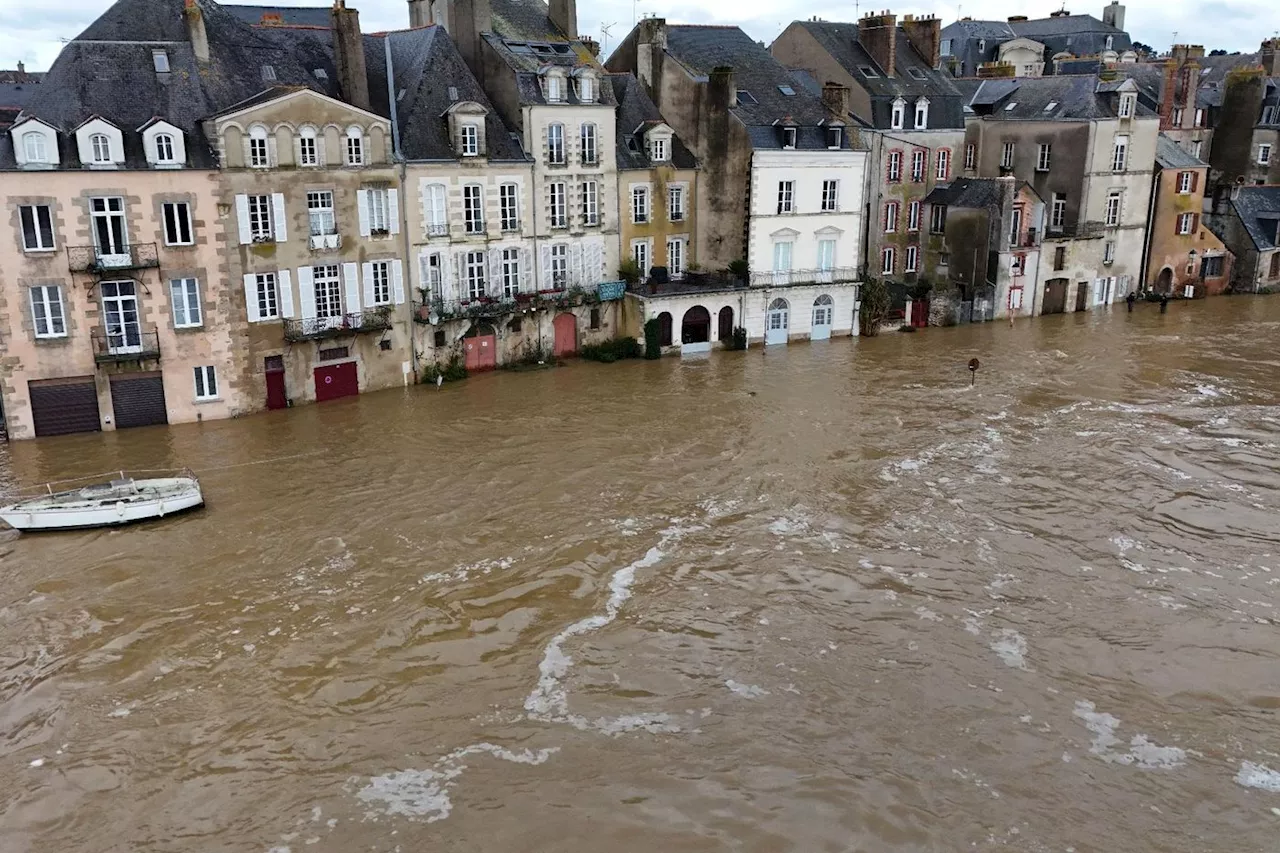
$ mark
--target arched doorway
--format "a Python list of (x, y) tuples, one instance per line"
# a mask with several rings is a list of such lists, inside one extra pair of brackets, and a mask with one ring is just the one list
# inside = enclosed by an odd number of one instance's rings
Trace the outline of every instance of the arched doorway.
[(686, 310), (683, 316), (681, 335), (682, 352), (690, 353), (710, 351), (711, 316), (708, 310), (703, 306), (695, 305)]
[(785, 344), (788, 342), (789, 328), (789, 304), (786, 299), (779, 298), (772, 301), (769, 305), (766, 318), (765, 345)]
[(479, 372), (494, 369), (496, 365), (496, 330), (489, 324), (480, 323), (472, 325), (464, 335), (463, 342), (465, 359), (464, 364), (467, 372)]
[(832, 329), (834, 309), (833, 300), (829, 295), (822, 294), (814, 301), (811, 332), (811, 340), (826, 340), (830, 338)]
[(727, 346), (732, 339), (734, 324), (733, 308), (729, 306), (725, 306), (718, 312), (718, 339)]
[(558, 357), (576, 354), (578, 348), (577, 335), (577, 320), (575, 315), (571, 313), (561, 313), (553, 320), (554, 336), (553, 354)]
[(1173, 273), (1172, 268), (1166, 267), (1160, 271), (1156, 284), (1156, 289), (1157, 293), (1164, 294), (1172, 293)]
[(673, 342), (673, 322), (672, 315), (668, 312), (663, 312), (658, 315), (659, 327), (659, 340), (660, 346), (667, 347), (671, 346)]

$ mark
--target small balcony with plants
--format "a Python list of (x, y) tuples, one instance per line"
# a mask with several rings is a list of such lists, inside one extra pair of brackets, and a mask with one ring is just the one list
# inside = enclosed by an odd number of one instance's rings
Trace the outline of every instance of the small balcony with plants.
[(284, 339), (289, 342), (298, 342), (312, 340), (318, 340), (363, 334), (375, 334), (390, 330), (392, 326), (392, 312), (389, 306), (365, 311), (348, 313), (327, 317), (320, 317), (285, 319), (284, 324)]

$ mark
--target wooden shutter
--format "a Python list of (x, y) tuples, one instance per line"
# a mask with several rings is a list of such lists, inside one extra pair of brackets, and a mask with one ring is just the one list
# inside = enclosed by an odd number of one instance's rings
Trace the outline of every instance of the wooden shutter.
[(1192, 193), (1196, 193), (1198, 186), (1198, 181), (1199, 175), (1198, 171), (1192, 171), (1191, 176), (1190, 189)]
[(355, 313), (361, 310), (359, 272), (358, 263), (343, 263), (342, 268), (347, 306), (346, 313)]
[(361, 265), (364, 295), (364, 303), (367, 305), (373, 305), (375, 301), (373, 269), (373, 263), (366, 262)]
[(362, 237), (369, 237), (371, 233), (370, 218), (369, 191), (362, 189), (357, 190), (357, 203), (359, 235)]
[(541, 259), (542, 282), (540, 289), (545, 290), (550, 290), (554, 287), (551, 268), (551, 250), (549, 244), (545, 243), (541, 246)]
[(316, 310), (313, 273), (311, 266), (298, 267), (298, 287), (302, 319), (314, 319), (316, 315)]
[(248, 244), (252, 242), (252, 233), (250, 225), (249, 208), (248, 196), (244, 194), (237, 194), (235, 199), (239, 236), (239, 243), (242, 245)]
[(502, 267), (501, 260), (502, 250), (497, 248), (488, 250), (488, 259), (489, 263), (488, 292), (493, 295), (501, 296), (503, 294), (501, 272)]
[(287, 210), (284, 195), (280, 193), (272, 193), (274, 237), (276, 242), (283, 242), (287, 241)]
[(390, 234), (395, 235), (400, 234), (400, 218), (398, 194), (398, 189), (391, 188), (387, 190), (388, 210), (388, 218), (387, 222)]
[(291, 275), (289, 269), (280, 269), (277, 274), (278, 296), (278, 305), (280, 317), (285, 318), (295, 318), (295, 313)]
[(253, 274), (245, 274), (243, 277), (247, 311), (247, 317), (249, 322), (257, 322), (261, 319), (259, 315), (259, 309), (256, 288), (256, 276)]
[(395, 259), (390, 262), (391, 270), (391, 279), (392, 297), (395, 304), (398, 305), (404, 304), (405, 300), (405, 293), (403, 269), (403, 262), (399, 259)]

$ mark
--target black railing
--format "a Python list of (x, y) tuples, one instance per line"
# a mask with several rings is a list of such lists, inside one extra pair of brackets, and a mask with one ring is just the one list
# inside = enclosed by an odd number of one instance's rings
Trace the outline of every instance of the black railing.
[(375, 333), (392, 329), (392, 318), (390, 309), (379, 309), (369, 311), (349, 313), (331, 317), (319, 318), (288, 319), (284, 320), (284, 336), (286, 341), (293, 342), (331, 338), (364, 333)]
[(122, 331), (92, 332), (91, 339), (95, 362), (99, 364), (131, 361), (160, 360), (160, 348), (158, 330), (127, 329)]
[(456, 299), (450, 298), (428, 298), (419, 305), (415, 314), (415, 321), (430, 324), (451, 320), (492, 318), (534, 310), (565, 309), (578, 305), (597, 303), (601, 300), (598, 286), (590, 288), (571, 286), (544, 290), (519, 292), (510, 296), (485, 296)]
[(84, 272), (100, 274), (108, 274), (114, 272), (159, 267), (157, 247), (156, 243), (139, 243), (113, 251), (106, 251), (94, 246), (80, 247), (67, 247), (69, 268), (71, 272)]

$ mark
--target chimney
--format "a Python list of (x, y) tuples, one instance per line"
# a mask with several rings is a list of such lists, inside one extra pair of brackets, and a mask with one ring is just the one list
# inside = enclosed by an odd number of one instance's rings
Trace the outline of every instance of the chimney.
[(346, 9), (345, 0), (335, 0), (331, 15), (338, 80), (342, 96), (354, 106), (366, 110), (371, 108), (363, 42), (359, 22), (359, 12), (354, 9)]
[(664, 18), (645, 18), (639, 22), (637, 33), (636, 75), (650, 97), (660, 107), (662, 66), (667, 43), (666, 22)]
[(1125, 18), (1125, 7), (1116, 0), (1112, 0), (1110, 4), (1103, 9), (1102, 18), (1104, 24), (1107, 24), (1119, 30), (1124, 30)]
[(208, 63), (210, 59), (209, 44), (202, 12), (196, 0), (185, 0), (184, 11), (184, 16), (194, 55), (200, 63)]
[(592, 57), (598, 60), (601, 50), (601, 45), (593, 39), (584, 36), (580, 39)]
[(1260, 52), (1260, 63), (1268, 76), (1275, 76), (1280, 75), (1280, 39), (1269, 39), (1262, 42)]
[(25, 65), (23, 61), (19, 60), (17, 63), (17, 71), (19, 76), (25, 75)]
[(885, 11), (878, 14), (871, 12), (859, 21), (858, 41), (877, 63), (886, 76), (893, 78), (895, 71), (896, 35), (896, 16)]
[(1163, 79), (1159, 106), (1158, 111), (1161, 129), (1170, 129), (1172, 125), (1172, 114), (1176, 97), (1177, 73), (1177, 65), (1172, 58), (1163, 63)]
[(716, 66), (708, 76), (708, 103), (712, 112), (726, 112), (736, 105), (736, 88), (733, 68), (726, 66)]
[(848, 117), (849, 111), (850, 89), (836, 82), (828, 81), (822, 87), (822, 100), (827, 109), (838, 117), (843, 120)]
[(491, 6), (489, 0), (446, 0), (448, 20), (444, 23), (460, 53), (474, 76), (483, 84), (484, 74), (482, 55), (483, 33), (492, 31), (493, 27)]
[(553, 25), (559, 29), (567, 39), (577, 39), (576, 0), (549, 0), (549, 18)]
[(935, 16), (931, 15), (914, 18), (910, 14), (903, 17), (902, 27), (909, 42), (915, 50), (928, 64), (932, 68), (939, 68), (941, 59), (940, 49), (941, 39), (941, 21)]
[(418, 28), (432, 25), (430, 4), (430, 0), (408, 0), (410, 28)]
[(1016, 22), (1024, 22), (1028, 20), (1028, 17), (1024, 15), (1011, 15), (1013, 16), (1008, 16), (1007, 20), (1011, 23)]

